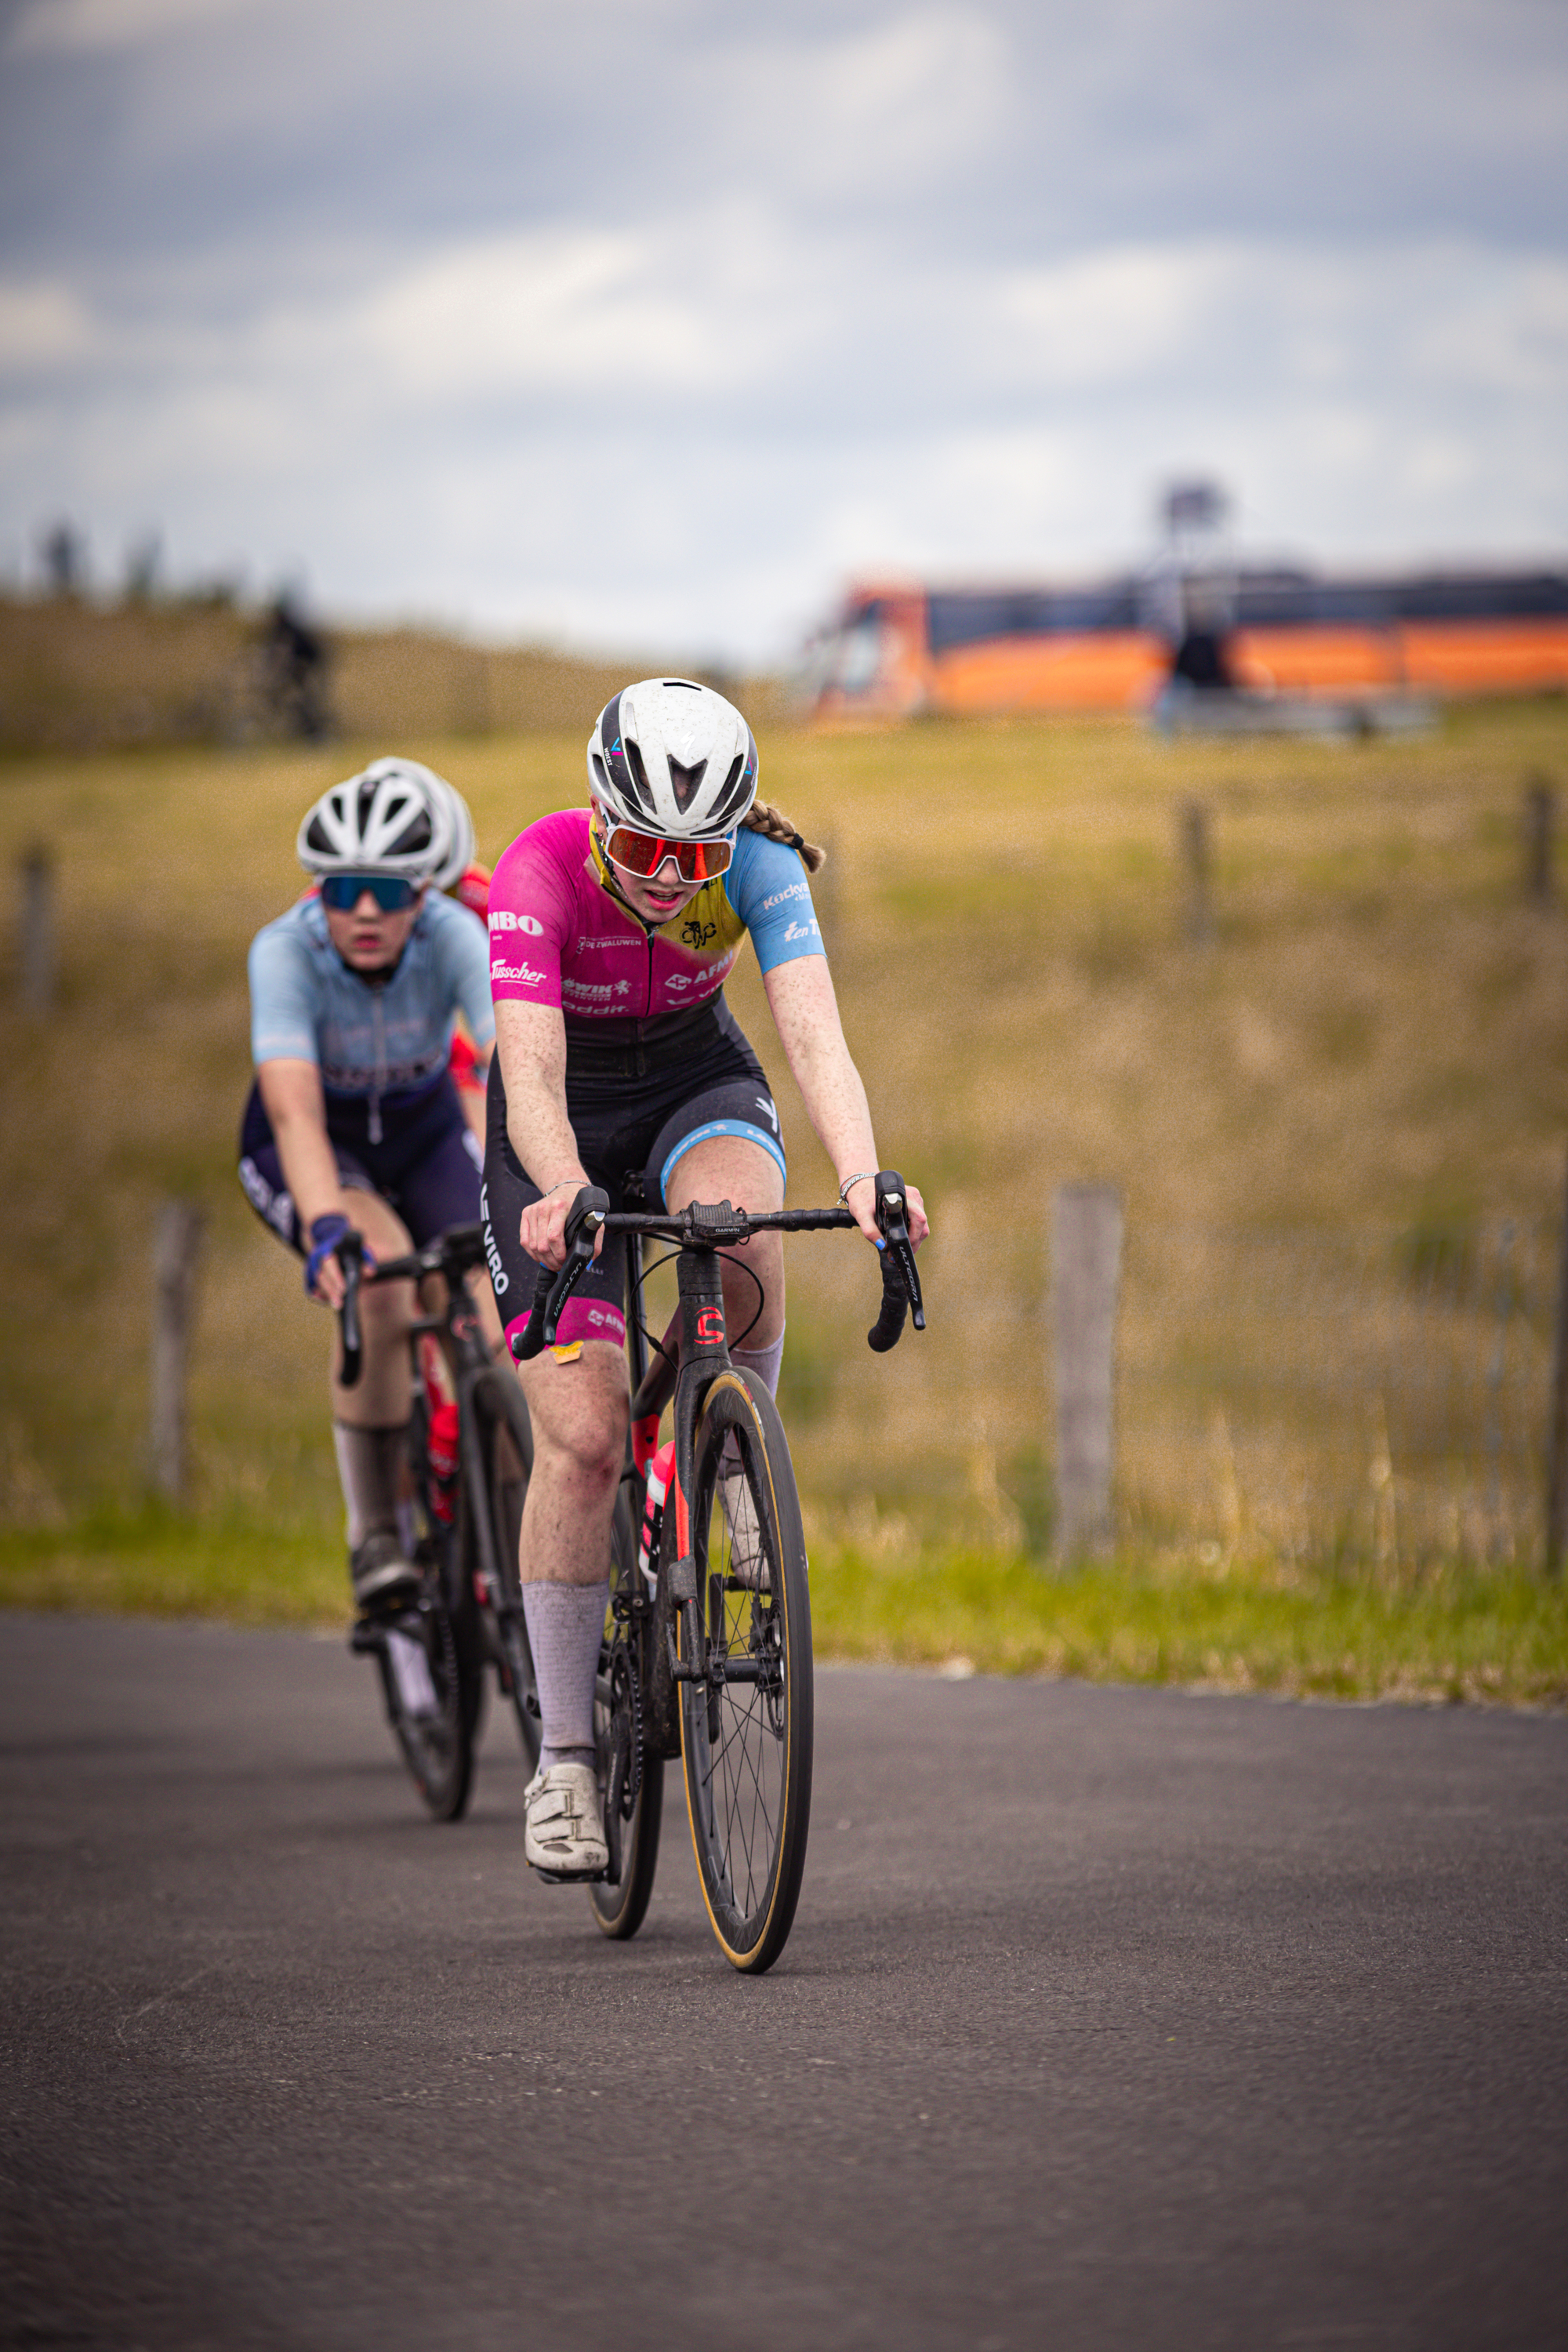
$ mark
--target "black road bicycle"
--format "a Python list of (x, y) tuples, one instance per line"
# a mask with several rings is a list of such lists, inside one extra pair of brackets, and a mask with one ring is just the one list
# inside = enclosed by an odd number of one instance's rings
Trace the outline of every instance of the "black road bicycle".
[[(609, 1864), (590, 1892), (598, 1926), (611, 1938), (633, 1937), (646, 1915), (657, 1864), (665, 1760), (682, 1759), (689, 1815), (706, 1907), (721, 1950), (738, 1970), (759, 1975), (780, 1956), (793, 1923), (804, 1869), (810, 1813), (813, 1741), (813, 1676), (807, 1567), (800, 1508), (785, 1434), (771, 1395), (728, 1355), (720, 1259), (764, 1229), (797, 1232), (856, 1226), (847, 1209), (749, 1213), (728, 1203), (689, 1205), (680, 1215), (612, 1213), (605, 1192), (581, 1189), (566, 1219), (567, 1258), (557, 1274), (541, 1266), (530, 1320), (512, 1346), (524, 1361), (552, 1343), (562, 1308), (591, 1264), (597, 1233), (636, 1237), (627, 1333), (633, 1394), (627, 1454), (613, 1533), (610, 1613), (596, 1689), (595, 1728)], [(910, 1307), (918, 1329), (925, 1320), (900, 1176), (885, 1171), (876, 1177), (884, 1298), (868, 1345), (882, 1353), (897, 1342)], [(643, 1242), (675, 1244), (679, 1305), (661, 1341), (651, 1342), (642, 1315)], [(673, 1439), (659, 1446), (660, 1418), (673, 1401)]]
[[(445, 1289), (437, 1311), (419, 1314), (408, 1331), (413, 1393), (407, 1454), (419, 1590), (405, 1604), (363, 1614), (352, 1629), (351, 1646), (378, 1662), (388, 1718), (415, 1783), (434, 1816), (458, 1819), (468, 1804), (487, 1665), (513, 1709), (530, 1767), (538, 1764), (541, 1726), (534, 1673), (521, 1601), (518, 1544), (533, 1446), (526, 1406), (513, 1373), (490, 1357), (464, 1284), (464, 1276), (486, 1263), (481, 1228), (470, 1223), (449, 1229), (413, 1254), (365, 1266), (362, 1236), (352, 1232), (337, 1248), (346, 1284), (341, 1314), (344, 1386), (355, 1385), (363, 1364), (358, 1298), (363, 1286), (438, 1276)], [(432, 1443), (442, 1399), (426, 1375), (426, 1341), (439, 1348), (457, 1412), (456, 1454)]]

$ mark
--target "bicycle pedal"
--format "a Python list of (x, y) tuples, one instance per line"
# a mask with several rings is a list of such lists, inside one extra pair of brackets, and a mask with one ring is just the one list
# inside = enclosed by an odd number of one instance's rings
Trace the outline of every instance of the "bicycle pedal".
[(530, 1863), (529, 1867), (536, 1877), (551, 1885), (576, 1885), (603, 1883), (608, 1876), (607, 1871), (602, 1870), (590, 1873), (573, 1873), (553, 1871)]

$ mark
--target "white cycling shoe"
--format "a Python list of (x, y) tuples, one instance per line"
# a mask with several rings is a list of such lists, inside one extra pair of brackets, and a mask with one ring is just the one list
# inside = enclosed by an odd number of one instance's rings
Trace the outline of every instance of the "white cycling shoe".
[(578, 1879), (597, 1877), (607, 1869), (608, 1854), (595, 1769), (586, 1763), (560, 1762), (537, 1774), (525, 1790), (525, 1860), (551, 1879)]

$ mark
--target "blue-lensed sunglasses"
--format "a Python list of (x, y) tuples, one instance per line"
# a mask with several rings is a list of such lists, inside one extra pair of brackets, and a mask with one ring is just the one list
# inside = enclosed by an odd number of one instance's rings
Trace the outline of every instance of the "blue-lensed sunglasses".
[(418, 894), (416, 886), (400, 877), (341, 875), (324, 877), (320, 888), (322, 903), (335, 911), (350, 911), (356, 906), (361, 896), (369, 890), (382, 913), (404, 911), (415, 904)]

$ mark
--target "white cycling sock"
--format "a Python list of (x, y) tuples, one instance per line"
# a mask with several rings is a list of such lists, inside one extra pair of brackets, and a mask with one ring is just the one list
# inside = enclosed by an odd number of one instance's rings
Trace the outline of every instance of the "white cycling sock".
[(589, 1587), (532, 1580), (521, 1586), (525, 1620), (535, 1668), (542, 1720), (541, 1770), (563, 1761), (594, 1763), (595, 1754), (593, 1715), (595, 1680), (609, 1596), (608, 1578)]
[(752, 1372), (761, 1379), (771, 1395), (776, 1397), (785, 1333), (782, 1328), (776, 1340), (764, 1348), (731, 1347), (731, 1360), (735, 1365)]
[(347, 1541), (351, 1552), (372, 1532), (395, 1529), (398, 1524), (398, 1490), (408, 1426), (365, 1428), (333, 1421), (333, 1440), (347, 1518)]

